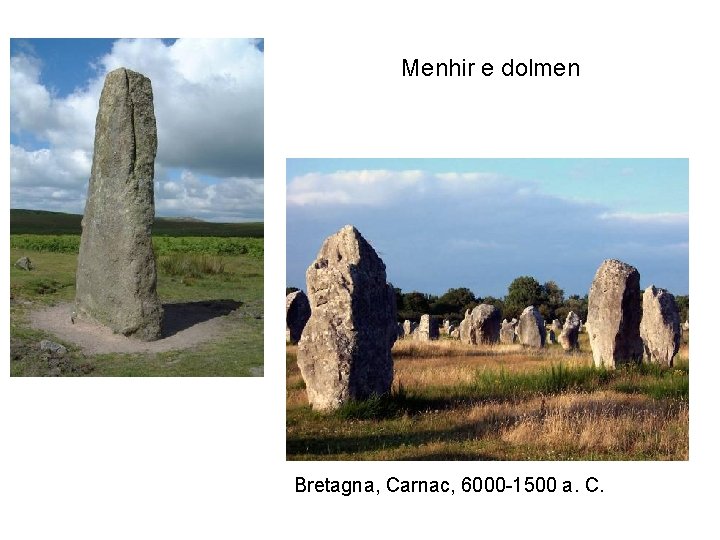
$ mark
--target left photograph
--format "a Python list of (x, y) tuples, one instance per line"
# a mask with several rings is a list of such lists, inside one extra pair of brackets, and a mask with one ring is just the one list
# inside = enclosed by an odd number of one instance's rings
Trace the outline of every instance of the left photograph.
[(264, 40), (256, 39), (10, 39), (10, 374), (14, 376), (263, 376), (264, 142)]

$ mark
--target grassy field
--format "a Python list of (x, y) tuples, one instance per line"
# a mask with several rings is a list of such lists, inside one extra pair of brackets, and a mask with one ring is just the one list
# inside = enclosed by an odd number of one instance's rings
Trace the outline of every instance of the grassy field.
[(76, 249), (66, 249), (68, 245), (77, 247), (79, 236), (68, 236), (64, 243), (54, 244), (50, 236), (34, 236), (33, 249), (16, 247), (24, 244), (23, 236), (11, 236), (11, 265), (22, 256), (29, 256), (35, 268), (30, 272), (11, 266), (11, 376), (47, 376), (58, 363), (38, 348), (40, 340), (47, 339), (62, 343), (69, 350), (59, 365), (62, 376), (256, 376), (263, 375), (263, 238), (155, 238), (158, 267), (158, 294), (163, 304), (230, 300), (239, 303), (239, 308), (226, 316), (222, 323), (231, 330), (223, 333), (226, 337), (181, 350), (158, 353), (132, 354), (101, 354), (88, 356), (72, 344), (31, 328), (28, 319), (31, 311), (64, 302), (72, 302), (75, 294)]
[[(193, 220), (156, 217), (153, 229), (153, 237), (171, 236), (226, 237), (262, 238), (264, 234), (264, 224), (260, 222), (236, 223), (215, 223)], [(12, 235), (21, 234), (30, 234), (77, 235), (81, 234), (81, 225), (82, 215), (35, 210), (11, 209), (10, 214), (10, 229)]]
[(524, 350), (520, 345), (467, 346), (451, 339), (423, 344), (404, 339), (394, 345), (395, 377), (391, 396), (346, 405), (334, 413), (318, 413), (310, 410), (296, 360), (296, 347), (288, 344), (286, 356), (287, 370), (286, 454), (288, 459), (376, 460), (688, 460), (689, 387), (688, 382), (689, 363), (687, 343), (683, 345), (672, 370), (648, 364), (615, 370), (594, 369), (586, 335), (581, 333), (581, 350), (567, 355), (557, 344), (540, 351)]

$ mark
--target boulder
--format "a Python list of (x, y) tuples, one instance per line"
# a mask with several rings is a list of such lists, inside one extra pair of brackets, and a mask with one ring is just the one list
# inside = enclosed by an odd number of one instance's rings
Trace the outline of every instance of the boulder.
[(24, 256), (22, 257), (16, 261), (14, 266), (20, 269), (24, 270), (29, 271), (33, 269), (33, 266), (31, 261), (28, 256)]
[(587, 323), (594, 362), (597, 367), (604, 366), (613, 368), (620, 364), (640, 361), (643, 354), (643, 347), (640, 332), (641, 309), (640, 276), (636, 268), (618, 260), (610, 259), (603, 262), (596, 273), (589, 292)]
[(306, 294), (303, 291), (299, 290), (291, 293), (286, 296), (286, 331), (289, 342), (294, 344), (299, 341), (303, 330), (310, 316), (310, 305)]
[(386, 280), (385, 265), (375, 251), (355, 227), (348, 225), (325, 240), (315, 260), (306, 272), (307, 292), (311, 308), (311, 314), (298, 344), (297, 361), (306, 386), (309, 401), (314, 410), (332, 410), (351, 400), (360, 400), (390, 392), (393, 376), (393, 364), (391, 349), (396, 337), (396, 305), (394, 289)]
[(642, 317), (640, 327), (640, 333), (643, 344), (645, 361), (669, 366), (673, 366), (673, 359), (679, 349), (681, 333), (680, 320), (674, 296), (665, 289), (657, 288), (652, 285), (643, 292), (642, 311)]
[(543, 317), (537, 309), (533, 306), (527, 306), (520, 316), (517, 329), (519, 341), (522, 345), (537, 348), (541, 348), (545, 346), (546, 332)]
[(471, 323), (470, 339), (473, 344), (493, 344), (498, 342), (500, 337), (501, 315), (501, 311), (495, 306), (488, 304), (480, 304), (474, 308), (470, 314), (470, 325)]
[(570, 311), (567, 316), (561, 334), (560, 332), (559, 341), (562, 347), (566, 351), (570, 351), (578, 348), (578, 336), (581, 324), (579, 316), (575, 312)]
[(101, 95), (96, 123), (93, 161), (82, 227), (76, 278), (76, 310), (78, 317), (92, 319), (110, 328), (115, 332), (145, 340), (158, 339), (161, 332), (162, 308), (156, 292), (156, 265), (151, 236), (154, 214), (153, 179), (157, 140), (151, 81), (139, 73), (121, 68), (107, 74)]

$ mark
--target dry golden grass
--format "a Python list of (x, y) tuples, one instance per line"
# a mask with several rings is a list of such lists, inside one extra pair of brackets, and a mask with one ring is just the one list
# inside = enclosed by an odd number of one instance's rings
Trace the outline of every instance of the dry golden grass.
[[(463, 386), (471, 388), (479, 373), (503, 373), (511, 377), (515, 374), (536, 373), (561, 363), (566, 367), (591, 365), (592, 359), (586, 339), (578, 352), (566, 355), (558, 345), (539, 351), (527, 350), (518, 345), (486, 346), (475, 347), (448, 340), (426, 343), (401, 340), (393, 347), (397, 412), (374, 417), (349, 417), (338, 414), (322, 414), (311, 412), (296, 361), (296, 346), (287, 347), (287, 459), (341, 459), (401, 460), (406, 459), (468, 460), (483, 459), (520, 460), (617, 459), (688, 460), (688, 403), (686, 399), (654, 398), (643, 389), (642, 383), (652, 383), (657, 375), (631, 372), (589, 391), (565, 391), (558, 393), (489, 397), (456, 391)], [(687, 345), (683, 345), (675, 362), (689, 366)], [(688, 378), (682, 369), (662, 376), (664, 382), (675, 377)], [(628, 389), (631, 382), (637, 388)]]

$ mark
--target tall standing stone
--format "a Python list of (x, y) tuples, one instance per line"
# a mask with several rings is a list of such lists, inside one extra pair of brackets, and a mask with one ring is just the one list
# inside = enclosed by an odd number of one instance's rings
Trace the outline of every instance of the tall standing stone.
[(643, 353), (643, 346), (640, 336), (641, 300), (639, 283), (640, 275), (636, 268), (618, 260), (610, 259), (604, 261), (598, 269), (591, 286), (588, 301), (587, 327), (595, 365), (599, 366), (614, 367), (619, 364), (640, 361)]
[(386, 282), (385, 265), (372, 247), (353, 226), (348, 225), (325, 240), (315, 260), (306, 272), (307, 290), (311, 308), (311, 314), (298, 345), (297, 362), (306, 385), (309, 402), (315, 410), (333, 410), (352, 399), (360, 400), (390, 392), (393, 376), (393, 364), (391, 349), (397, 335), (395, 294), (392, 286)]
[(406, 319), (403, 323), (403, 337), (408, 337), (412, 334), (413, 328), (411, 321)]
[(466, 309), (465, 315), (462, 321), (460, 322), (458, 330), (459, 335), (459, 339), (462, 343), (469, 344), (473, 343), (471, 335), (471, 313), (469, 309)]
[(422, 314), (419, 325), (413, 334), (414, 338), (419, 341), (426, 341), (437, 340), (439, 337), (439, 328), (437, 320), (432, 318), (429, 314)]
[(574, 312), (570, 311), (567, 316), (558, 340), (565, 351), (570, 351), (578, 348), (578, 336), (581, 325), (580, 317)]
[(501, 324), (500, 335), (500, 339), (501, 343), (506, 344), (511, 344), (515, 342), (516, 336), (515, 332), (516, 322), (508, 322), (507, 320), (503, 320)]
[(665, 289), (656, 288), (652, 285), (643, 292), (642, 315), (640, 332), (643, 343), (645, 360), (649, 362), (672, 366), (674, 356), (678, 353), (681, 335), (680, 318), (674, 296)]
[(286, 298), (286, 331), (288, 341), (294, 344), (299, 341), (303, 330), (310, 316), (310, 305), (307, 296), (304, 292), (299, 290), (288, 294)]
[(527, 306), (520, 316), (519, 321), (517, 326), (519, 342), (523, 345), (529, 347), (540, 348), (544, 347), (546, 338), (546, 332), (544, 320), (539, 311), (533, 306)]
[(154, 214), (153, 179), (157, 140), (151, 80), (138, 73), (120, 67), (107, 75), (100, 99), (96, 125), (92, 168), (83, 220), (76, 279), (76, 312), (78, 316), (93, 319), (119, 333), (145, 340), (160, 338), (162, 308), (156, 292), (156, 266), (151, 237)]

